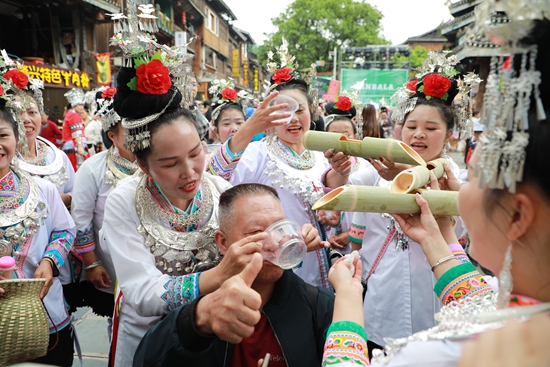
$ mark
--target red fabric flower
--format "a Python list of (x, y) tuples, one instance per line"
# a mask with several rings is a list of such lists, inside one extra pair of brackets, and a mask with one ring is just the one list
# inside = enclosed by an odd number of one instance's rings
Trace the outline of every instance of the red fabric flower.
[(28, 76), (19, 70), (17, 69), (12, 69), (10, 70), (4, 74), (4, 78), (7, 80), (11, 80), (12, 82), (17, 88), (24, 89), (27, 87), (29, 81)]
[(116, 93), (117, 89), (114, 87), (109, 87), (102, 92), (101, 97), (104, 98), (113, 98)]
[(510, 57), (508, 57), (504, 62), (502, 66), (503, 71), (504, 70), (507, 70), (511, 69), (511, 64), (512, 58)]
[(3, 87), (0, 85), (0, 96), (3, 96), (5, 92), (4, 91)]
[(418, 80), (414, 79), (416, 80), (411, 80), (406, 84), (406, 88), (412, 93), (416, 93), (417, 88)]
[(292, 74), (293, 69), (289, 68), (281, 68), (283, 69), (276, 70), (272, 78), (275, 84), (281, 84), (290, 80), (292, 77), (291, 72)]
[(142, 93), (147, 94), (154, 94), (159, 95), (166, 94), (172, 85), (169, 74), (168, 68), (158, 59), (155, 59), (146, 64), (141, 64), (136, 71), (137, 79), (137, 90)]
[(452, 84), (449, 78), (439, 74), (431, 74), (424, 77), (423, 82), (424, 87), (423, 91), (422, 91), (424, 95), (436, 98), (443, 98), (450, 88)]
[(340, 96), (338, 99), (336, 104), (335, 105), (339, 110), (343, 111), (347, 111), (351, 109), (352, 108), (352, 104), (350, 98), (346, 96)]
[(222, 94), (222, 98), (227, 100), (234, 101), (238, 99), (238, 96), (236, 90), (232, 88), (226, 87), (228, 88), (223, 89), (221, 93)]

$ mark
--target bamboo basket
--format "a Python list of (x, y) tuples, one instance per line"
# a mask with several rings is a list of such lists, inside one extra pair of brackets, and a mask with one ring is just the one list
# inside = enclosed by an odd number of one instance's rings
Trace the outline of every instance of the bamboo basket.
[(42, 302), (39, 297), (40, 290), (46, 279), (15, 279), (0, 281), (0, 286), (5, 292), (0, 298), (0, 366), (4, 366), (35, 359), (47, 354), (49, 339), (49, 329), (46, 312)]
[[(382, 187), (363, 186), (355, 185), (347, 185), (335, 189), (317, 201), (312, 208), (314, 210), (338, 210), (352, 212), (367, 212), (401, 214), (417, 214), (421, 212), (420, 208), (416, 202), (414, 194), (400, 194), (392, 193), (388, 188)], [(433, 190), (418, 190), (429, 205), (431, 212), (436, 216), (456, 216), (460, 215), (458, 211), (458, 192), (453, 191)]]
[(390, 188), (391, 192), (401, 194), (413, 192), (427, 185), (430, 181), (430, 171), (433, 172), (438, 179), (442, 177), (445, 172), (443, 163), (449, 163), (445, 158), (440, 158), (435, 160), (428, 162), (426, 166), (415, 166), (401, 172), (395, 177), (391, 184)]
[(307, 149), (325, 152), (330, 149), (334, 148), (336, 152), (342, 152), (348, 155), (358, 157), (377, 159), (381, 157), (393, 162), (426, 166), (426, 163), (421, 156), (408, 145), (400, 141), (392, 139), (373, 138), (367, 137), (362, 140), (349, 139), (343, 134), (314, 131), (309, 131), (305, 133), (303, 140), (304, 145)]

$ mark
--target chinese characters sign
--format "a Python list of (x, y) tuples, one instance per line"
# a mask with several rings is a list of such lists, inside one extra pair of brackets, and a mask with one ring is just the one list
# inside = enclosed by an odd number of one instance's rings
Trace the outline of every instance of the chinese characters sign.
[(239, 76), (239, 51), (238, 49), (234, 49), (233, 51), (232, 49), (232, 77), (234, 78), (238, 78)]
[(259, 91), (259, 71), (258, 69), (254, 69), (254, 91)]
[(249, 68), (248, 61), (244, 61), (243, 64), (243, 84), (247, 87), (249, 86), (249, 82), (248, 78)]
[(43, 81), (45, 86), (68, 87), (66, 88), (80, 87), (86, 89), (90, 87), (89, 83), (90, 81), (87, 73), (58, 68), (46, 65), (30, 64), (25, 63), (21, 71), (28, 75), (29, 79), (37, 79)]

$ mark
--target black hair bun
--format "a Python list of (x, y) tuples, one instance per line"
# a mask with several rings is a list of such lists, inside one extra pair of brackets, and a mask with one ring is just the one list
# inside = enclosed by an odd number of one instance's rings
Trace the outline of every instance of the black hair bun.
[(356, 115), (356, 108), (352, 106), (350, 110), (344, 111), (341, 110), (336, 107), (336, 103), (334, 102), (328, 102), (325, 107), (325, 111), (326, 111), (328, 115), (339, 115), (343, 116), (350, 117), (350, 119)]
[(7, 99), (1, 98), (0, 99), (0, 110), (5, 111), (6, 109), (6, 107)]
[(139, 119), (156, 113), (160, 113), (168, 104), (174, 93), (177, 93), (165, 112), (169, 112), (177, 109), (180, 105), (182, 98), (181, 92), (175, 87), (173, 83), (169, 90), (166, 94), (162, 95), (144, 94), (130, 89), (127, 84), (136, 76), (136, 69), (127, 67), (122, 67), (117, 76), (117, 91), (114, 97), (113, 108), (121, 118)]

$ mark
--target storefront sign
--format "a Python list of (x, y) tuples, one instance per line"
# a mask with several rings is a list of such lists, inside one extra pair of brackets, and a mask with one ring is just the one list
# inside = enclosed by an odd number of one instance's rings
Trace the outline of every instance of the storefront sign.
[(232, 77), (236, 79), (237, 78), (239, 77), (239, 49), (233, 49), (232, 52)]
[(248, 77), (249, 68), (248, 61), (244, 61), (246, 62), (243, 62), (243, 84), (247, 87), (249, 86), (249, 82)]
[(74, 71), (45, 65), (33, 64), (25, 62), (21, 71), (26, 74), (27, 74), (30, 79), (37, 79), (44, 82), (45, 87), (49, 86), (70, 88), (79, 87), (86, 89), (90, 87), (89, 83), (90, 81), (88, 74), (84, 72)]
[(259, 91), (259, 71), (258, 69), (254, 69), (254, 92)]
[(111, 85), (112, 81), (111, 69), (111, 65), (110, 52), (99, 54), (95, 54), (94, 56), (96, 59), (97, 79), (97, 83), (103, 86), (107, 86)]

